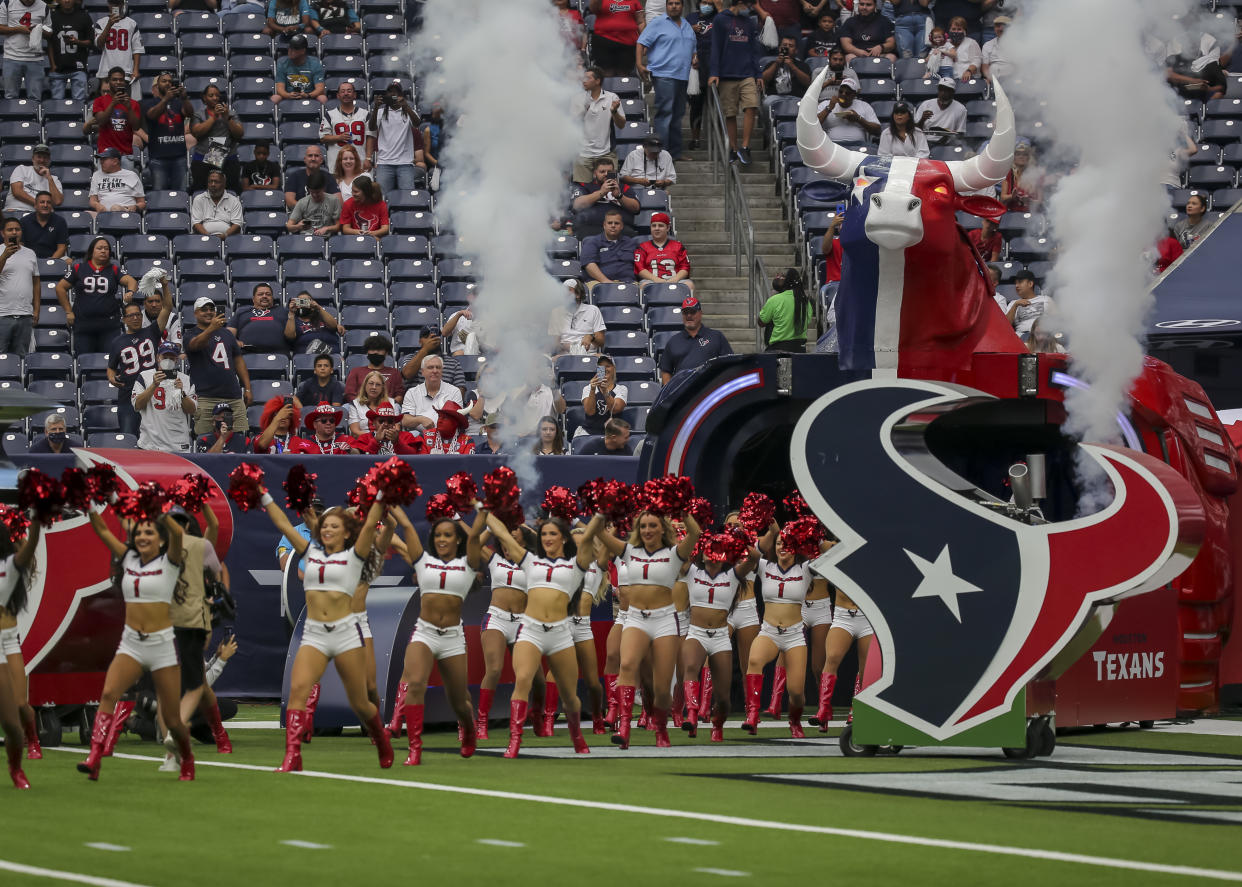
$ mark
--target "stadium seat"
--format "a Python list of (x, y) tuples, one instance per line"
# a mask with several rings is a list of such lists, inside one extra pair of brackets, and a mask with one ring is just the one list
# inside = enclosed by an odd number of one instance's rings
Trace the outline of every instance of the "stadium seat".
[(84, 137), (84, 125), (82, 121), (72, 120), (55, 120), (46, 122), (44, 129), (46, 141), (53, 144), (59, 142), (80, 142)]
[(378, 255), (376, 238), (365, 235), (352, 235), (338, 234), (328, 238), (327, 253), (335, 260), (350, 258), (373, 258)]
[(1008, 255), (1012, 259), (1026, 263), (1047, 259), (1054, 249), (1054, 243), (1050, 238), (1040, 237), (1018, 237), (1010, 242), (1008, 248)]
[(286, 379), (263, 378), (252, 380), (252, 392), (255, 404), (264, 404), (273, 397), (292, 397), (295, 391), (294, 386), (290, 380)]
[(434, 259), (462, 258), (462, 245), (459, 237), (453, 233), (445, 233), (431, 237), (431, 249)]
[(579, 241), (571, 235), (557, 235), (547, 247), (546, 252), (549, 258), (556, 260), (570, 259), (577, 260), (579, 253)]
[(174, 19), (175, 30), (180, 35), (196, 32), (218, 33), (219, 25), (219, 20), (215, 13), (203, 11), (185, 11), (178, 14)]
[[(0, 121), (23, 120), (37, 120), (40, 116), (40, 101), (24, 98), (18, 99), (0, 99)], [(80, 103), (77, 107), (77, 118), (82, 119), (82, 109)], [(48, 116), (44, 115), (45, 121)]]
[(653, 379), (657, 368), (654, 360), (648, 355), (618, 356), (614, 358), (617, 372), (617, 379), (627, 382), (649, 380)]
[(211, 280), (221, 281), (225, 280), (231, 264), (220, 258), (203, 258), (183, 259), (179, 257), (177, 268), (180, 281)]
[[(274, 60), (270, 54), (252, 53), (237, 53), (228, 55), (230, 71), (234, 77), (270, 78), (274, 77)], [(270, 104), (259, 99), (248, 99), (246, 108), (236, 107), (238, 117), (243, 120), (260, 119), (257, 114), (257, 104)], [(274, 119), (274, 111), (266, 118), (270, 120)]]
[(600, 435), (594, 435), (584, 434), (570, 440), (570, 450), (571, 454), (580, 454), (588, 447), (598, 445), (604, 438)]
[(248, 49), (253, 48), (251, 40), (246, 38), (261, 38), (267, 45), (267, 52), (271, 54), (271, 41), (269, 37), (261, 33), (266, 23), (266, 14), (261, 10), (253, 12), (237, 13), (222, 18), (222, 31), (228, 38), (229, 46), (243, 46)]
[(343, 259), (336, 262), (333, 268), (334, 277), (338, 284), (347, 281), (384, 281), (385, 267), (379, 259)]
[(893, 101), (897, 100), (898, 90), (897, 83), (891, 79), (883, 78), (881, 79), (866, 79), (860, 80), (858, 94), (861, 99), (868, 102)]
[(640, 331), (623, 330), (614, 332), (606, 332), (604, 350), (611, 355), (617, 356), (626, 355), (640, 355), (648, 353), (650, 341), (647, 335)]
[(627, 405), (640, 406), (648, 406), (654, 402), (662, 386), (656, 381), (637, 381), (627, 382), (628, 396)]
[(183, 77), (188, 79), (200, 76), (211, 76), (227, 67), (227, 61), (224, 54), (198, 54), (182, 55), (181, 66)]
[(360, 328), (366, 331), (381, 330), (387, 332), (391, 315), (387, 307), (382, 305), (352, 305), (341, 310), (341, 320), (348, 330), (352, 331), (356, 328)]
[(314, 123), (315, 139), (317, 141), (318, 126), (324, 106), (315, 99), (283, 100), (279, 105), (279, 121), (282, 125), (282, 138), (284, 133), (283, 124), (290, 123)]
[(1237, 142), (1242, 139), (1242, 118), (1225, 118), (1223, 119), (1211, 119), (1205, 120), (1200, 130), (1199, 141), (1223, 145)]
[(1019, 213), (1011, 212), (1005, 214), (1000, 221), (999, 226), (1000, 233), (1007, 240), (1015, 237), (1030, 236), (1040, 237), (1046, 230), (1046, 221), (1041, 213)]
[(555, 361), (555, 370), (557, 379), (563, 384), (568, 381), (586, 381), (595, 375), (598, 365), (598, 358), (594, 355), (559, 355)]
[(638, 307), (628, 306), (604, 306), (599, 309), (603, 320), (608, 330), (637, 330), (643, 328), (644, 314)]
[(321, 280), (328, 281), (332, 280), (332, 264), (326, 259), (287, 259), (282, 262), (281, 267), (285, 280)]
[(76, 402), (76, 393), (72, 382), (38, 381), (29, 383), (28, 390), (32, 393), (63, 404), (52, 409), (34, 414), (29, 419), (30, 427), (42, 429), (47, 416), (54, 413), (62, 417), (71, 433), (81, 428), (81, 419), (77, 407), (72, 405)]
[[(1192, 166), (1187, 172), (1187, 182), (1190, 187), (1211, 189), (1218, 188), (1231, 188), (1236, 184), (1237, 172), (1233, 166)], [(1238, 131), (1242, 134), (1242, 128)]]
[(428, 280), (421, 281), (395, 281), (390, 283), (388, 287), (388, 301), (391, 307), (396, 307), (402, 305), (428, 305), (435, 306), (437, 302), (437, 292), (433, 282)]
[(431, 211), (433, 207), (433, 198), (430, 191), (419, 189), (409, 191), (393, 191), (384, 195), (388, 204), (390, 212), (399, 211)]
[(472, 382), (476, 381), (486, 364), (486, 356), (481, 354), (471, 355), (465, 355), (463, 354), (456, 357), (468, 381)]
[(472, 260), (466, 259), (450, 259), (436, 262), (437, 275), (441, 281), (473, 281), (475, 269)]
[[(65, 175), (60, 171), (68, 167), (80, 167), (88, 170), (93, 169), (93, 148), (86, 144), (59, 143), (51, 146), (51, 153), (52, 165), (64, 184), (68, 184)], [(22, 157), (28, 156), (28, 153), (21, 153)], [(6, 146), (6, 150), (12, 146)]]
[(402, 15), (395, 13), (369, 13), (362, 16), (363, 31), (368, 35), (386, 33), (402, 34), (405, 30), (405, 22)]
[(76, 372), (79, 379), (82, 383), (102, 380), (106, 381), (107, 377), (106, 373), (108, 354), (96, 352), (76, 355)]
[(62, 203), (59, 208), (59, 212), (76, 211), (85, 211), (90, 209), (89, 198), (89, 191), (84, 188), (71, 188), (65, 185), (62, 189)]
[(642, 288), (641, 293), (643, 307), (662, 306), (680, 306), (684, 299), (692, 295), (691, 288), (682, 282), (670, 283), (657, 283), (653, 282)]
[(170, 259), (163, 257), (156, 257), (148, 258), (138, 257), (126, 261), (127, 271), (138, 280), (151, 269), (157, 267), (165, 269), (169, 276), (170, 286), (176, 279), (176, 270), (174, 264)]
[(204, 281), (190, 282), (179, 287), (181, 305), (186, 308), (190, 308), (199, 297), (208, 297), (219, 307), (226, 307), (230, 305), (230, 288), (223, 280), (215, 281)]
[(232, 92), (235, 99), (265, 99), (274, 94), (275, 83), (272, 76), (240, 76), (234, 78), (232, 82)]
[(628, 305), (637, 306), (641, 304), (641, 299), (637, 283), (600, 283), (591, 289), (590, 297), (592, 303), (598, 306), (611, 305)]
[(428, 259), (430, 255), (430, 243), (427, 237), (414, 234), (394, 234), (383, 237), (379, 243), (381, 254), (385, 261), (396, 259)]
[(387, 287), (380, 281), (356, 281), (338, 282), (338, 297), (343, 311), (347, 305), (387, 306)]
[(651, 338), (651, 352), (657, 359), (662, 351), (665, 344), (678, 333), (671, 331), (664, 331), (654, 334)]
[(298, 234), (290, 234), (286, 233), (277, 238), (275, 244), (276, 254), (283, 259), (298, 258), (321, 258), (325, 256), (327, 243), (326, 238), (314, 235)]
[(622, 412), (621, 417), (630, 423), (632, 433), (644, 433), (646, 429), (646, 420), (650, 410), (650, 406), (636, 406), (627, 404), (626, 409)]
[(66, 328), (50, 329), (40, 327), (34, 330), (34, 350), (26, 355), (24, 369), (28, 379), (74, 379), (74, 365), (71, 353), (71, 336)]
[(583, 276), (582, 266), (578, 261), (569, 259), (561, 259), (559, 260), (551, 260), (547, 265), (547, 270), (551, 275), (560, 280), (580, 280)]
[(252, 378), (271, 379), (285, 379), (289, 377), (291, 371), (290, 358), (284, 353), (253, 353), (243, 355), (243, 360)]
[[(281, 267), (274, 258), (235, 258), (230, 251), (229, 269), (234, 284), (242, 280), (264, 281), (276, 286), (281, 278)], [(238, 290), (236, 295), (240, 298), (249, 298), (253, 290), (253, 285), (244, 291)]]
[(398, 234), (409, 235), (421, 235), (427, 237), (433, 236), (437, 231), (436, 219), (433, 213), (429, 211), (402, 211), (390, 212), (390, 223), (393, 231)]
[(642, 82), (638, 77), (608, 77), (603, 80), (603, 89), (614, 93), (619, 97), (624, 98), (628, 97), (641, 98), (643, 93)]
[(477, 292), (477, 284), (470, 282), (454, 281), (441, 284), (439, 291), (440, 301), (446, 310), (469, 306), (472, 296)]
[(23, 378), (24, 374), (22, 366), (22, 359), (15, 354), (4, 352), (0, 352), (0, 379), (7, 380), (19, 380)]
[(81, 399), (84, 407), (99, 405), (109, 406), (116, 403), (120, 393), (118, 388), (107, 381), (92, 380), (81, 382)]
[(285, 212), (284, 192), (272, 190), (248, 190), (241, 193), (241, 201), (244, 211), (274, 211)]
[(324, 53), (339, 52), (365, 53), (366, 49), (365, 38), (360, 34), (349, 33), (345, 34), (323, 34), (320, 39), (320, 51)]
[(0, 436), (0, 447), (6, 455), (11, 456), (25, 453), (29, 448), (30, 439), (24, 432), (9, 431)]
[(87, 435), (85, 442), (87, 448), (104, 448), (133, 449), (137, 447), (137, 437), (131, 434), (118, 432), (98, 432)]
[[(42, 116), (44, 121), (62, 119), (79, 120), (83, 119), (83, 109), (81, 104), (69, 98), (60, 100), (46, 99), (42, 102)], [(30, 100), (20, 99), (20, 100), (4, 102), (6, 106), (11, 108), (18, 103), (26, 103)], [(22, 117), (26, 117), (31, 114), (28, 110)], [(28, 107), (26, 104), (21, 107)]]
[[(145, 222), (146, 233), (157, 234), (175, 239), (179, 234), (183, 234), (189, 231), (191, 227), (189, 212), (148, 212)], [(216, 250), (219, 251), (219, 238), (212, 238), (216, 243)], [(174, 243), (174, 253), (176, 248)]]

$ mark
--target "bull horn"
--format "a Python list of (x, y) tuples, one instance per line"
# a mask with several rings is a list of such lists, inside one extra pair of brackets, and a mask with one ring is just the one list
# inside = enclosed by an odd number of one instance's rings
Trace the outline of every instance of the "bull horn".
[(829, 69), (824, 66), (800, 101), (797, 123), (797, 145), (804, 163), (810, 168), (831, 179), (848, 180), (867, 155), (862, 152), (850, 150), (837, 145), (829, 138), (818, 118), (818, 102), (821, 89)]
[(962, 194), (978, 191), (1002, 182), (1011, 169), (1016, 137), (1014, 112), (999, 80), (993, 79), (996, 97), (997, 111), (994, 134), (981, 153), (972, 158), (962, 161), (948, 161), (947, 165), (953, 177), (957, 193)]

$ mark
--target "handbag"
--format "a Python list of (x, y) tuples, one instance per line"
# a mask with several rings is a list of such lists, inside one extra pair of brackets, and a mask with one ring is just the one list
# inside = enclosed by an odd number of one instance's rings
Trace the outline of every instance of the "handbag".
[(776, 49), (779, 45), (779, 37), (775, 23), (773, 18), (769, 15), (765, 20), (760, 36), (760, 41), (762, 45), (769, 49)]
[(699, 73), (697, 68), (691, 68), (687, 82), (686, 94), (689, 96), (696, 96), (701, 94), (701, 86)]

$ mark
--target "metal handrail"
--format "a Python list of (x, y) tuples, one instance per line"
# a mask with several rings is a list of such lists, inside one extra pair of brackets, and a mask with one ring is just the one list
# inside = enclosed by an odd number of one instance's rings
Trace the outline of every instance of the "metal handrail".
[(749, 314), (754, 325), (756, 350), (761, 352), (764, 347), (762, 327), (758, 324), (758, 316), (767, 294), (769, 278), (763, 258), (758, 253), (755, 243), (755, 231), (737, 165), (732, 163), (724, 117), (716, 86), (706, 86), (706, 141), (709, 160), (712, 168), (713, 183), (721, 183), (723, 177), (724, 217), (725, 230), (730, 234), (730, 245), (735, 257), (735, 275), (741, 275), (744, 255), (747, 270)]

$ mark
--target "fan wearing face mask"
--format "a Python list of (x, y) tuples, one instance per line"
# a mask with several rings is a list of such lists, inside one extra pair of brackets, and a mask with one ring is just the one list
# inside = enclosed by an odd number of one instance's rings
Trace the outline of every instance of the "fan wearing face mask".
[(181, 350), (174, 343), (166, 342), (157, 347), (157, 368), (143, 371), (134, 384), (131, 400), (140, 420), (138, 448), (166, 452), (189, 452), (191, 444), (191, 420), (197, 408), (197, 396), (189, 375), (177, 369)]

